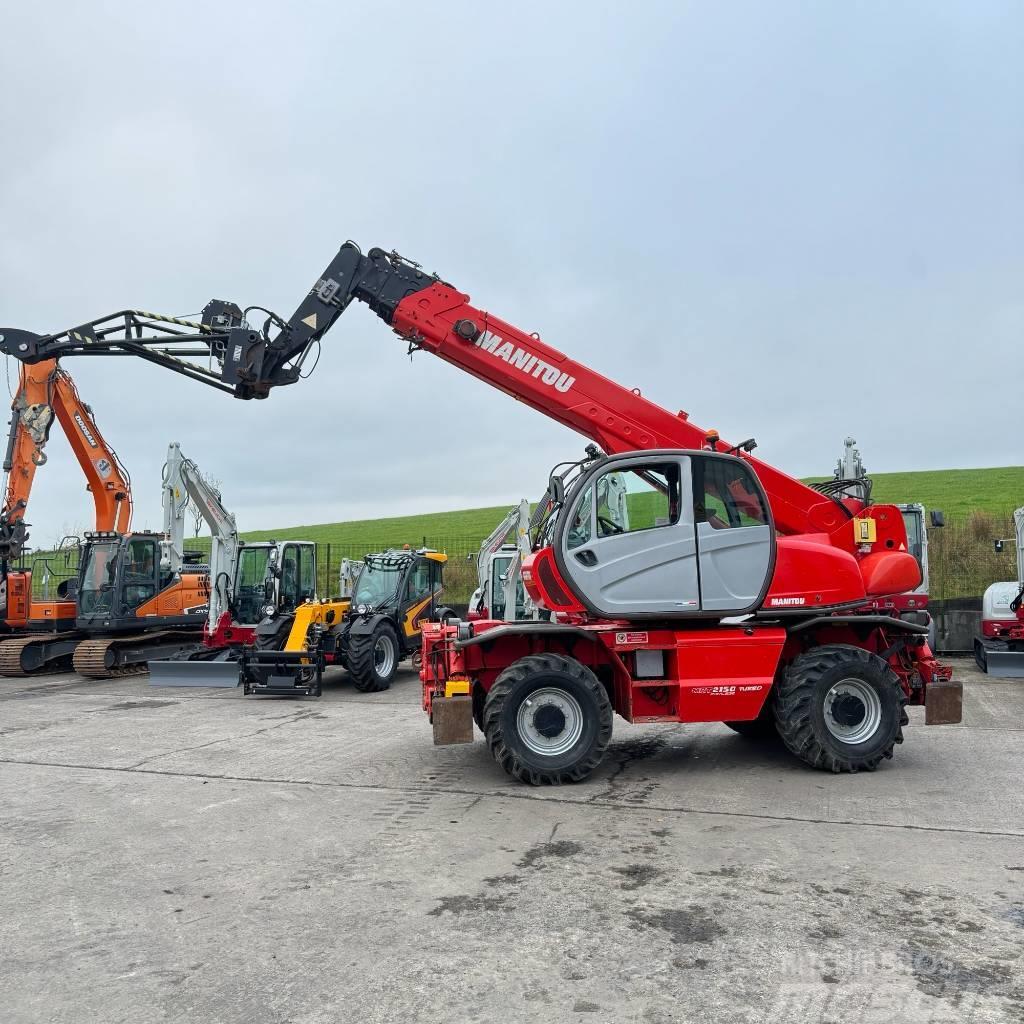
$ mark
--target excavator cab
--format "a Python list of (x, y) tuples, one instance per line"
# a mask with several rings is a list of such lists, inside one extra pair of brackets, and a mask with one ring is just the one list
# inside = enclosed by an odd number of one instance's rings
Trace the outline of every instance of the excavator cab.
[(161, 626), (197, 626), (205, 617), (207, 609), (204, 594), (209, 595), (205, 577), (206, 567), (197, 564), (184, 566), (182, 572), (172, 573), (161, 569), (160, 548), (161, 534), (148, 532), (121, 534), (114, 532), (92, 532), (86, 534), (78, 575), (77, 624), (79, 629), (114, 632), (138, 629), (152, 624), (157, 617)]

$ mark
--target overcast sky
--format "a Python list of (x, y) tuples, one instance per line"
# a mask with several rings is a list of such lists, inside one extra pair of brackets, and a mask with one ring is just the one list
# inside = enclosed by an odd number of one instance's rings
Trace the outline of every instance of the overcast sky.
[[(291, 312), (344, 239), (396, 249), (442, 275), (489, 310), (731, 440), (757, 436), (761, 457), (796, 475), (830, 474), (848, 433), (857, 438), (870, 471), (1021, 464), (1021, 358), (1024, 312), (1024, 9), (1018, 1), (943, 3), (513, 3), (126, 3), (7, 4), (0, 96), (0, 324), (50, 333), (125, 307), (188, 315), (214, 296)], [(223, 484), (225, 501), (247, 529), (507, 503), (540, 493), (550, 464), (580, 452), (584, 439), (428, 355), (408, 360), (402, 343), (362, 306), (335, 325), (313, 378), (248, 404), (133, 359), (68, 360), (66, 364), (134, 479), (137, 526), (159, 527), (159, 469), (171, 439)], [(91, 507), (66, 443), (56, 430), (28, 515), (36, 544), (91, 520)]]

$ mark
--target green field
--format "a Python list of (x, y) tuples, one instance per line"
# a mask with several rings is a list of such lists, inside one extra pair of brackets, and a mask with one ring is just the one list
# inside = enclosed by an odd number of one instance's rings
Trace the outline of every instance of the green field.
[(884, 502), (920, 502), (928, 508), (940, 509), (953, 518), (963, 517), (974, 511), (982, 511), (995, 516), (1005, 515), (1024, 504), (1024, 467), (1001, 467), (984, 469), (968, 469), (872, 474), (874, 500)]
[(473, 541), (478, 544), (494, 529), (511, 505), (409, 516), (290, 527), (280, 529), (245, 533), (246, 540), (291, 539), (303, 539), (360, 549), (364, 551), (406, 544), (420, 546), (425, 542), (435, 545), (439, 543)]
[[(1024, 467), (877, 474), (873, 477), (875, 501), (914, 502), (946, 512), (947, 528), (931, 533), (932, 597), (978, 596), (992, 580), (1013, 578), (1013, 545), (999, 556), (992, 551), (992, 538), (1012, 536), (1011, 512), (1024, 503)], [(450, 602), (465, 602), (475, 585), (475, 551), (511, 506), (490, 507), (370, 520), (293, 526), (244, 534), (246, 540), (301, 539), (316, 541), (320, 547), (318, 559), (319, 591), (332, 594), (342, 558), (361, 558), (366, 552), (408, 544), (414, 548), (424, 544), (448, 552), (450, 559), (446, 575), (446, 593)], [(46, 562), (60, 577), (74, 572), (73, 558), (40, 551), (29, 557), (31, 563)], [(645, 501), (650, 495), (632, 495), (629, 509), (634, 525), (653, 519), (657, 511)], [(207, 554), (210, 543), (209, 537), (186, 538), (186, 547)], [(32, 585), (39, 597), (45, 584), (38, 563)]]
[[(424, 543), (439, 545), (450, 544), (462, 548), (466, 542), (478, 542), (487, 536), (510, 506), (491, 507), (400, 517), (290, 527), (246, 534), (247, 539), (307, 539), (348, 548), (372, 549), (406, 543), (416, 546)], [(978, 509), (995, 516), (1005, 516), (1024, 503), (1024, 467), (996, 468), (873, 474), (875, 500), (886, 502), (922, 502), (927, 508), (942, 509), (951, 519), (961, 518)]]

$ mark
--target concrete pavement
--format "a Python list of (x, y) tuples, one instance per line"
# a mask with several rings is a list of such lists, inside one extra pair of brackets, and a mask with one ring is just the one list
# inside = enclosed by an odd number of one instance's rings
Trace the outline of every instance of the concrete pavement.
[(632, 727), (617, 720), (611, 753), (597, 777), (579, 786), (537, 791), (512, 781), (493, 764), (483, 744), (434, 749), (411, 671), (385, 694), (360, 695), (333, 673), (319, 702), (244, 698), (236, 691), (156, 690), (141, 679), (100, 682), (65, 676), (0, 681), (0, 1003), (3, 1021), (115, 1022), (540, 1021), (1024, 1021), (1024, 789), (1024, 683), (980, 678), (965, 661), (956, 667), (966, 684), (966, 722), (960, 727), (926, 728), (917, 710), (895, 759), (872, 774), (833, 776), (808, 770), (775, 745), (745, 741), (722, 726)]

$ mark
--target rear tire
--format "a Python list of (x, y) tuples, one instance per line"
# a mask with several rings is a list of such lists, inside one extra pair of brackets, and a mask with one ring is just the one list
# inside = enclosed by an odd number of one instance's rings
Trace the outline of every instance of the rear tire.
[(583, 781), (600, 764), (612, 734), (612, 707), (606, 690), (591, 670), (574, 659), (552, 654), (525, 656), (507, 667), (498, 677), (488, 693), (483, 708), (483, 728), (489, 748), (498, 764), (513, 777), (533, 785), (558, 784)]
[(399, 655), (398, 639), (390, 623), (380, 622), (370, 635), (349, 635), (347, 658), (349, 672), (355, 688), (361, 692), (379, 692), (389, 688), (397, 670)]
[(819, 647), (797, 657), (787, 669), (779, 686), (775, 702), (775, 720), (779, 735), (788, 749), (808, 765), (837, 773), (875, 769), (883, 758), (891, 759), (895, 744), (903, 742), (902, 727), (909, 722), (905, 709), (906, 698), (897, 676), (883, 659), (860, 648), (839, 644)]

